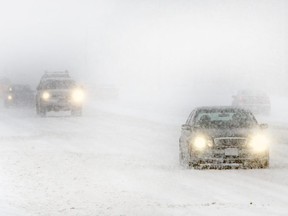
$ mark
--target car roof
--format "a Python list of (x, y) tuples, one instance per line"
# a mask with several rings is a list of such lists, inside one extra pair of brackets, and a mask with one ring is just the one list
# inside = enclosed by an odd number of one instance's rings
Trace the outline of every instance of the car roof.
[(238, 91), (238, 95), (249, 96), (267, 96), (265, 97), (269, 96), (263, 91), (259, 90), (247, 89), (243, 89), (245, 90)]
[(47, 78), (41, 79), (41, 82), (50, 81), (66, 81), (64, 80), (75, 81), (71, 78), (67, 78), (69, 77), (65, 78), (67, 77), (51, 77)]
[(247, 109), (234, 106), (200, 106), (202, 107), (198, 107), (194, 110), (198, 111), (201, 110), (224, 110), (222, 111), (227, 110), (231, 110), (240, 111), (251, 112)]
[(61, 72), (45, 72), (43, 76), (41, 77), (41, 81), (48, 80), (72, 80), (70, 76), (68, 71), (62, 71), (64, 72), (59, 71)]

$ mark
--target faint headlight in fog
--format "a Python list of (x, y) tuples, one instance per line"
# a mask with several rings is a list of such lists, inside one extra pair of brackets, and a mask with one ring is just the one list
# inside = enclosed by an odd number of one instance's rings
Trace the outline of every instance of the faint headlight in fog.
[(72, 93), (72, 98), (73, 102), (80, 103), (84, 101), (85, 97), (84, 91), (81, 89), (74, 89)]
[(251, 139), (248, 144), (250, 148), (251, 148), (253, 152), (257, 153), (266, 152), (264, 151), (268, 150), (269, 146), (269, 140), (266, 136), (259, 134), (258, 135), (254, 135)]
[(193, 145), (197, 150), (201, 150), (205, 149), (207, 145), (206, 143), (206, 139), (203, 137), (196, 137), (193, 143)]
[(212, 147), (213, 145), (212, 140), (204, 136), (198, 136), (193, 140), (192, 144), (196, 150), (201, 151), (202, 151), (208, 147)]
[(8, 95), (7, 99), (8, 97), (8, 100), (12, 100), (13, 99), (12, 95)]
[(42, 99), (47, 101), (48, 99), (49, 101), (50, 96), (51, 96), (49, 92), (43, 92), (42, 97)]

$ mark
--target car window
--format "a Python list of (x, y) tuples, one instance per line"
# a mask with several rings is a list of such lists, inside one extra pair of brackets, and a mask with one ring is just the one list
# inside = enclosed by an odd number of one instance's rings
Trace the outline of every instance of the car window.
[(195, 111), (194, 109), (190, 114), (186, 122), (186, 124), (191, 125), (192, 125), (192, 121), (194, 117)]
[(72, 80), (47, 80), (49, 81), (44, 81), (42, 85), (41, 86), (42, 89), (68, 89), (72, 88), (76, 86), (75, 82)]
[(202, 111), (198, 111), (194, 118), (194, 121), (193, 121), (195, 125), (204, 128), (234, 128), (251, 127), (256, 125), (257, 124), (256, 120), (252, 114), (248, 112), (244, 111), (236, 110), (200, 110)]

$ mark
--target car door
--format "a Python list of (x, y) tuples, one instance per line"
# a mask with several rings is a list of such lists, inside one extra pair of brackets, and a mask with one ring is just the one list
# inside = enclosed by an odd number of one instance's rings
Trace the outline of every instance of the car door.
[(193, 110), (189, 116), (185, 124), (182, 125), (181, 131), (181, 135), (179, 141), (179, 146), (181, 151), (187, 153), (188, 151), (188, 147), (189, 141), (188, 139), (190, 138), (192, 131), (192, 124), (195, 113), (195, 110)]

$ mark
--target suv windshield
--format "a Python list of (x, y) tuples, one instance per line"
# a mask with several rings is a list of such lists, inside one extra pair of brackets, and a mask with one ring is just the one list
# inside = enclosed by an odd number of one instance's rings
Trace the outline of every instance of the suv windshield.
[(41, 86), (42, 89), (70, 89), (76, 86), (75, 82), (72, 80), (46, 80), (48, 81), (44, 81), (44, 82)]
[(200, 127), (205, 128), (241, 128), (252, 127), (256, 125), (257, 123), (255, 119), (251, 113), (243, 111), (244, 110), (222, 110), (216, 109), (218, 110), (199, 110), (196, 115), (194, 119), (195, 124)]

